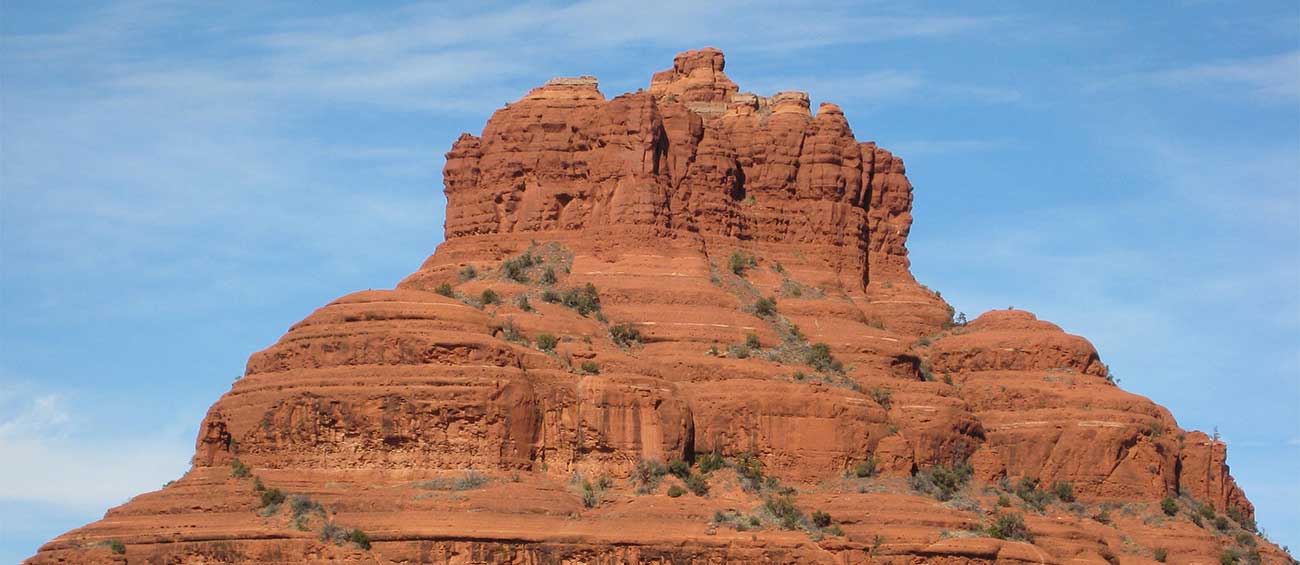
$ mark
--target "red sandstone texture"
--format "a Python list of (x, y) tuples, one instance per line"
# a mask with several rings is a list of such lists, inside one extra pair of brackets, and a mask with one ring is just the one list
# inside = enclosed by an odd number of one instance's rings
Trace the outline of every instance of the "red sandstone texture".
[[(29, 563), (225, 563), (229, 562), (548, 563), (1211, 563), (1226, 556), (1280, 564), (1293, 560), (1253, 532), (1253, 508), (1229, 474), (1223, 442), (1181, 429), (1167, 409), (1115, 386), (1092, 344), (1022, 310), (993, 311), (962, 324), (939, 295), (913, 280), (905, 246), (911, 222), (911, 188), (901, 159), (854, 135), (838, 106), (823, 103), (813, 114), (806, 93), (745, 94), (726, 75), (720, 50), (681, 53), (645, 90), (607, 100), (592, 77), (555, 79), (495, 113), (479, 136), (463, 134), (446, 154), (446, 242), (395, 290), (358, 292), (338, 299), (295, 325), (278, 343), (250, 357), (246, 375), (210, 409), (201, 427), (191, 472), (161, 490), (139, 496), (94, 523), (49, 541)], [(655, 468), (683, 460), (671, 475)], [(957, 476), (948, 490), (930, 485)]]

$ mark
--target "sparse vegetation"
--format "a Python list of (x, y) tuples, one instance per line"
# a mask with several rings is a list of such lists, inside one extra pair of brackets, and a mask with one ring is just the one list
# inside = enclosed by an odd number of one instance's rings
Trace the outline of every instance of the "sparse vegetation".
[(238, 459), (232, 459), (230, 463), (231, 471), (231, 475), (233, 478), (242, 479), (248, 478), (252, 476), (250, 468), (246, 466), (243, 462)]
[(696, 463), (701, 473), (709, 473), (719, 469), (725, 466), (725, 460), (719, 452), (709, 452), (697, 456)]
[(1175, 500), (1171, 497), (1165, 497), (1161, 502), (1161, 508), (1164, 514), (1168, 516), (1175, 516), (1178, 511), (1178, 506)]
[(633, 483), (637, 485), (637, 494), (647, 494), (655, 491), (658, 487), (664, 476), (668, 473), (668, 469), (662, 464), (657, 461), (642, 459), (632, 473), (631, 479)]
[(435, 288), (435, 292), (443, 296), (451, 298), (455, 298), (455, 291), (451, 284), (444, 282), (439, 285)]
[(580, 366), (581, 372), (585, 374), (591, 375), (600, 374), (600, 366), (596, 362), (592, 361), (583, 361)]
[(629, 347), (640, 344), (642, 340), (641, 332), (634, 326), (630, 324), (621, 324), (611, 327), (610, 332), (611, 339), (618, 345), (622, 347)]
[(1153, 557), (1155, 561), (1162, 563), (1166, 562), (1168, 554), (1167, 549), (1163, 548), (1155, 548), (1153, 551)]
[(745, 346), (751, 349), (761, 349), (761, 344), (760, 339), (758, 335), (754, 333), (749, 333), (746, 337)]
[(842, 373), (844, 370), (843, 364), (832, 356), (829, 345), (825, 343), (816, 343), (811, 346), (805, 356), (805, 361), (807, 365), (820, 372), (835, 373)]
[(702, 497), (707, 495), (710, 487), (704, 476), (700, 474), (690, 474), (684, 481), (686, 487), (695, 495)]
[(603, 500), (605, 492), (612, 486), (612, 480), (606, 476), (601, 476), (595, 483), (585, 480), (581, 480), (581, 496), (584, 507), (589, 508), (594, 508), (600, 504)]
[(559, 293), (550, 290), (544, 291), (542, 297), (543, 301), (550, 303), (559, 303), (575, 311), (584, 317), (594, 312), (598, 312), (601, 307), (597, 290), (593, 284), (589, 283), (582, 287), (571, 288)]
[(461, 476), (453, 478), (449, 477), (442, 477), (418, 482), (413, 485), (419, 488), (428, 490), (449, 491), (460, 491), (473, 490), (481, 487), (487, 484), (491, 480), (485, 475), (476, 471), (471, 470), (463, 473)]
[(115, 554), (125, 554), (126, 550), (124, 543), (119, 540), (109, 540), (107, 544), (111, 552)]
[(997, 500), (997, 506), (1002, 507), (1011, 507), (1011, 501), (1009, 497), (1005, 494), (1000, 494)]
[(369, 536), (363, 531), (359, 529), (354, 529), (348, 532), (346, 539), (361, 549), (368, 550), (371, 548), (371, 542)]
[(739, 359), (745, 359), (749, 357), (751, 352), (749, 348), (742, 344), (737, 344), (728, 346), (728, 356)]
[(728, 268), (735, 275), (743, 277), (749, 268), (757, 266), (757, 259), (752, 255), (739, 250), (735, 250), (729, 257), (728, 262)]
[(917, 472), (909, 479), (909, 485), (918, 492), (932, 496), (938, 500), (945, 501), (952, 499), (965, 485), (971, 477), (973, 470), (969, 463), (964, 462), (953, 465), (937, 465)]
[(1026, 507), (1039, 512), (1043, 511), (1052, 500), (1054, 493), (1039, 489), (1039, 479), (1031, 477), (1022, 477), (1016, 487), (1015, 492), (1018, 497), (1025, 503)]
[(874, 476), (877, 471), (878, 460), (875, 456), (871, 456), (866, 459), (856, 464), (853, 469), (853, 475), (859, 478), (866, 478)]
[(764, 298), (760, 297), (754, 304), (754, 313), (761, 317), (769, 317), (776, 314), (776, 301), (775, 297), (770, 297)]
[(876, 387), (874, 387), (867, 392), (875, 402), (883, 408), (887, 410), (892, 406), (892, 393), (887, 389)]
[(792, 530), (800, 528), (803, 524), (805, 520), (803, 513), (794, 505), (792, 500), (787, 496), (770, 496), (765, 499), (763, 510), (773, 517), (781, 529)]
[(554, 285), (557, 281), (557, 277), (554, 268), (550, 266), (546, 266), (543, 270), (539, 280), (540, 283), (547, 286)]
[(548, 333), (542, 333), (537, 335), (535, 341), (537, 348), (543, 351), (551, 352), (554, 351), (559, 341), (557, 337)]
[(522, 294), (517, 296), (514, 302), (516, 306), (525, 312), (530, 312), (534, 311), (534, 309), (527, 294)]
[(284, 492), (277, 488), (270, 488), (262, 492), (261, 497), (261, 504), (263, 508), (269, 508), (275, 506), (277, 506), (285, 501), (286, 497)]
[(670, 462), (667, 468), (668, 473), (685, 480), (690, 474), (690, 468), (689, 464), (681, 460), (675, 460)]
[(493, 305), (500, 304), (500, 297), (495, 291), (489, 288), (483, 290), (480, 296), (480, 302), (484, 305)]
[(1027, 527), (1021, 514), (1005, 513), (1007, 514), (999, 514), (992, 524), (985, 529), (986, 534), (997, 539), (1023, 541), (1032, 541), (1032, 537)]
[(672, 485), (667, 491), (667, 495), (670, 497), (675, 498), (679, 497), (683, 495), (687, 492), (685, 489), (678, 485)]
[(472, 265), (466, 265), (460, 269), (459, 274), (460, 278), (467, 281), (477, 278), (478, 274), (477, 269)]
[(818, 510), (813, 512), (811, 519), (813, 524), (819, 528), (825, 528), (831, 525), (832, 518), (828, 513)]
[(527, 270), (537, 262), (530, 251), (525, 251), (524, 253), (515, 257), (508, 259), (502, 263), (501, 271), (506, 278), (520, 283), (528, 283)]

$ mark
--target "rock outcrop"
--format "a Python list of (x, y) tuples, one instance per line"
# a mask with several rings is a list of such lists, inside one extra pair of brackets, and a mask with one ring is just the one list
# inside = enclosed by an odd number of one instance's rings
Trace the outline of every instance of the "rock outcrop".
[(1115, 386), (1092, 344), (1022, 310), (991, 311), (968, 323), (910, 274), (906, 245), (913, 193), (902, 160), (871, 142), (859, 142), (838, 106), (823, 103), (812, 113), (807, 93), (747, 94), (726, 76), (720, 50), (683, 52), (642, 91), (607, 99), (592, 76), (552, 80), (493, 114), (480, 135), (462, 134), (447, 154), (445, 243), (394, 290), (357, 292), (323, 306), (248, 360), (246, 375), (210, 409), (200, 429), (192, 470), (176, 482), (110, 510), (104, 519), (48, 542), (29, 563), (137, 562), (168, 563), (357, 561), (383, 563), (987, 563), (1210, 562), (1224, 555), (1286, 563), (1291, 558), (1254, 534), (1253, 508), (1229, 474), (1223, 442), (1180, 429), (1168, 410)]

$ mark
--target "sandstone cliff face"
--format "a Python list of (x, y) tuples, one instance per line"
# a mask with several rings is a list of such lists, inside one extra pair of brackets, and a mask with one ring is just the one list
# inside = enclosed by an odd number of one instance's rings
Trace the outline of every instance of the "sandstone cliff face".
[[(552, 80), (494, 114), (480, 135), (463, 134), (446, 154), (446, 242), (395, 290), (352, 293), (318, 310), (248, 362), (246, 375), (211, 408), (200, 429), (192, 471), (175, 483), (109, 511), (105, 519), (52, 540), (30, 562), (165, 562), (170, 563), (348, 561), (394, 563), (768, 563), (1211, 562), (1227, 552), (1242, 558), (1287, 563), (1290, 558), (1253, 534), (1253, 508), (1229, 475), (1223, 443), (1180, 429), (1167, 409), (1115, 387), (1092, 344), (1024, 311), (991, 311), (967, 324), (954, 322), (950, 306), (909, 274), (906, 245), (913, 192), (900, 158), (855, 136), (839, 107), (824, 103), (813, 114), (806, 93), (745, 94), (725, 76), (722, 52), (706, 49), (682, 54), (643, 91), (606, 99), (591, 76)], [(684, 460), (674, 476), (654, 466)]]

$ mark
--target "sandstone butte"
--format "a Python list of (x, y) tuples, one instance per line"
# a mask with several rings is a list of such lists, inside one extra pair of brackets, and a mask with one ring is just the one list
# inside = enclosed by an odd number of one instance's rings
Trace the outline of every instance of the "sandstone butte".
[(462, 134), (447, 153), (445, 242), (395, 289), (351, 293), (315, 311), (247, 362), (246, 374), (209, 410), (200, 427), (191, 470), (172, 483), (108, 511), (104, 519), (50, 540), (27, 563), (839, 563), (1143, 563), (1296, 562), (1255, 532), (1252, 505), (1230, 475), (1224, 442), (1180, 427), (1167, 409), (1117, 387), (1091, 343), (1023, 310), (990, 311), (968, 322), (911, 275), (905, 243), (912, 220), (912, 191), (901, 160), (876, 144), (857, 140), (840, 108), (827, 102), (811, 113), (806, 93), (745, 94), (725, 75), (722, 51), (683, 52), (642, 91), (606, 99), (592, 77), (554, 79), (494, 113), (479, 136)]

